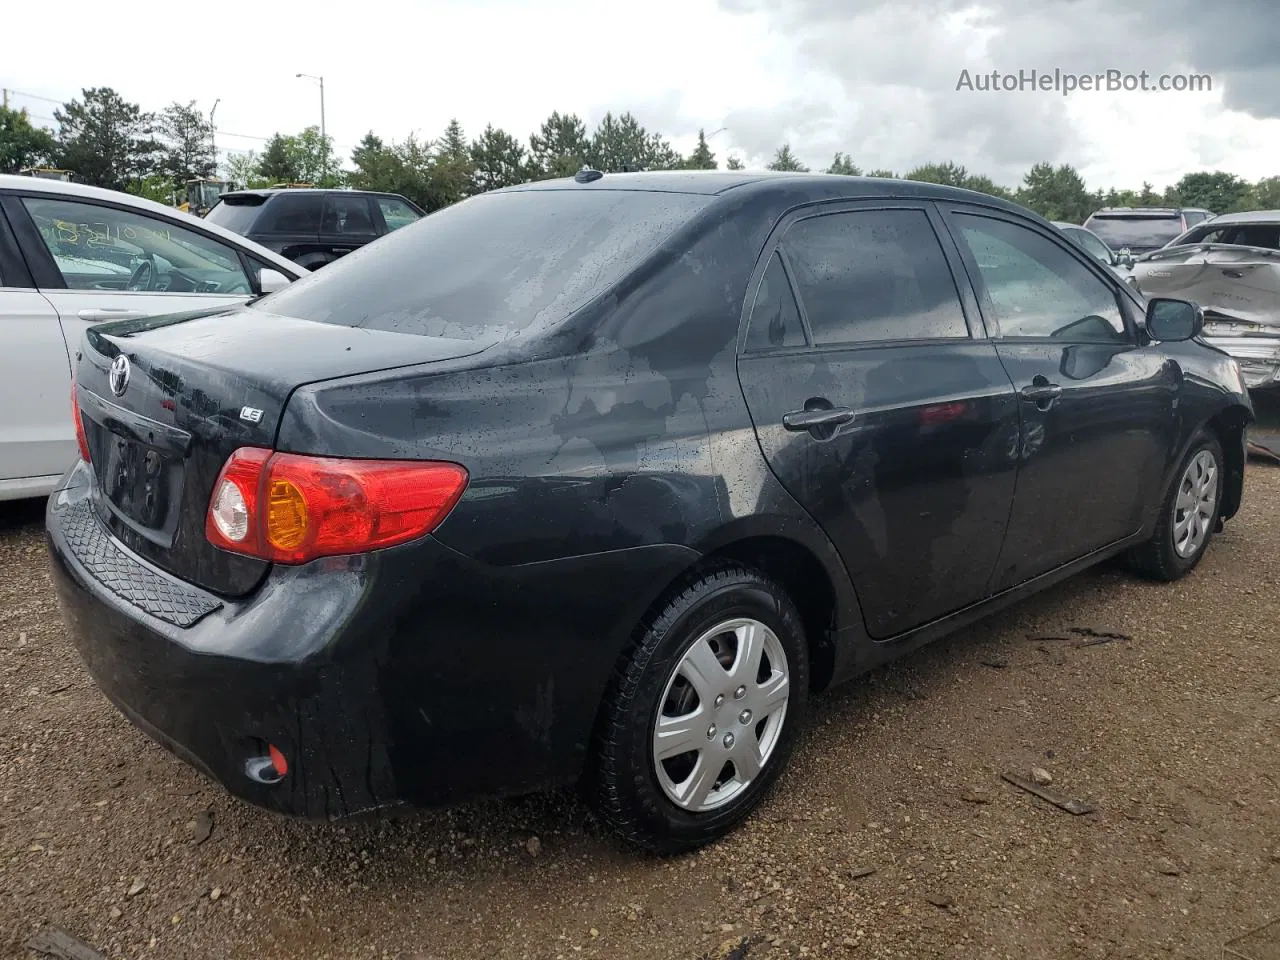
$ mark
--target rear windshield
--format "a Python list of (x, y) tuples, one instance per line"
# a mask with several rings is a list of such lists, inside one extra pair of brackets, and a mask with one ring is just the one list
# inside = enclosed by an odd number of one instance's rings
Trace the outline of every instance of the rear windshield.
[(570, 189), (484, 194), (443, 209), (347, 256), (260, 302), (261, 308), (274, 313), (346, 326), (468, 340), (502, 339), (532, 328), (545, 328), (561, 321), (623, 277), (714, 198), (706, 196), (668, 193)]
[(1085, 226), (1099, 236), (1114, 250), (1124, 248), (1155, 249), (1163, 246), (1184, 231), (1179, 217), (1170, 215), (1141, 217), (1137, 216), (1114, 217), (1102, 215), (1091, 217)]
[(213, 206), (205, 217), (207, 221), (231, 231), (242, 235), (248, 232), (262, 208), (261, 199), (254, 198), (256, 202), (250, 203), (220, 200)]

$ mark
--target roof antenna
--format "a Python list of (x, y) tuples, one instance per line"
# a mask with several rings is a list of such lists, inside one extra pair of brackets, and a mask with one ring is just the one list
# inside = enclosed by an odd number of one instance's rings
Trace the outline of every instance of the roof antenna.
[(604, 175), (601, 171), (590, 168), (584, 164), (578, 173), (574, 177), (575, 181), (579, 183), (589, 183), (601, 179)]

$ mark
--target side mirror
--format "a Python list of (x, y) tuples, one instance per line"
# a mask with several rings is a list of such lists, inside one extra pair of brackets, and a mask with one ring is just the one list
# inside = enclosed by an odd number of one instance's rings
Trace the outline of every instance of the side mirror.
[(1118, 265), (1126, 269), (1131, 269), (1134, 265), (1135, 259), (1128, 248), (1124, 248), (1116, 253), (1116, 260)]
[(1201, 307), (1194, 302), (1178, 299), (1157, 297), (1148, 300), (1146, 312), (1146, 328), (1149, 335), (1157, 341), (1175, 342), (1189, 340), (1203, 333), (1204, 317)]
[(274, 269), (264, 267), (260, 270), (259, 279), (259, 290), (262, 295), (273, 293), (284, 288), (290, 284), (290, 279), (280, 272)]

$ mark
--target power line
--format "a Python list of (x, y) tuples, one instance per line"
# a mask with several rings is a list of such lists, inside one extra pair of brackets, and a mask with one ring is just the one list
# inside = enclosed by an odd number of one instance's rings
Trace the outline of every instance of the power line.
[[(219, 128), (216, 133), (218, 137), (228, 137), (234, 139), (251, 140), (264, 143), (268, 142), (273, 138), (269, 136), (253, 135), (225, 131)], [(14, 89), (8, 88), (8, 95), (18, 97), (50, 103), (60, 106), (64, 105), (63, 101)], [(355, 145), (333, 143), (333, 150), (353, 150)], [(58, 123), (55, 118), (33, 114), (30, 115), (34, 118), (51, 123)]]

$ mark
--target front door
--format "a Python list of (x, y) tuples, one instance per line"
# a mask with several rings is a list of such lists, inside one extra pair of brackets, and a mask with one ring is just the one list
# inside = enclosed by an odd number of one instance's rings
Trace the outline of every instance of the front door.
[(1019, 394), (1022, 437), (1016, 493), (1007, 537), (992, 587), (998, 592), (1137, 533), (1175, 440), (1176, 367), (1153, 350), (1139, 345), (1133, 308), (1116, 281), (1063, 238), (1033, 224), (987, 210), (957, 207), (947, 214), (972, 278), (997, 350)]
[(870, 635), (884, 640), (983, 598), (1000, 550), (1013, 497), (1017, 436), (1017, 404), (1011, 382), (978, 325), (972, 294), (966, 311), (955, 280), (962, 270), (935, 212), (926, 204), (882, 204), (795, 213), (781, 225), (752, 286), (754, 299), (742, 345), (738, 373), (764, 455), (781, 482), (827, 532), (852, 576)]

